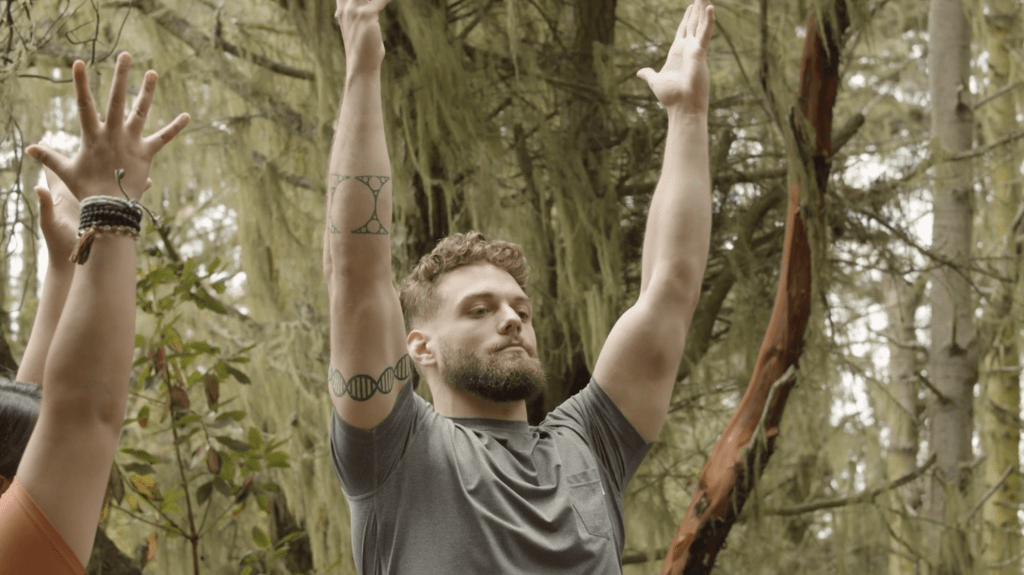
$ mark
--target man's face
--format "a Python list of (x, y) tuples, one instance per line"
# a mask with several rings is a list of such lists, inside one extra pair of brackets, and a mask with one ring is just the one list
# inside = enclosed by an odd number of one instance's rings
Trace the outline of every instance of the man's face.
[(432, 323), (436, 328), (438, 365), (442, 376), (449, 385), (491, 401), (506, 402), (532, 399), (543, 389), (544, 371), (537, 357), (536, 337), (532, 322), (532, 304), (511, 275), (491, 264), (479, 263), (459, 267), (444, 275), (436, 288), (440, 306)]

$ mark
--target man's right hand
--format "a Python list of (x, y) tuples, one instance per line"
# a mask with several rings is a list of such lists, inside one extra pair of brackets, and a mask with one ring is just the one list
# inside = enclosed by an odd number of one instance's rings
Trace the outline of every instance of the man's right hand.
[(379, 70), (384, 57), (385, 52), (379, 20), (379, 14), (390, 0), (337, 0), (337, 9), (335, 15), (339, 23), (342, 33), (347, 64), (346, 74), (350, 76), (359, 72), (374, 72)]

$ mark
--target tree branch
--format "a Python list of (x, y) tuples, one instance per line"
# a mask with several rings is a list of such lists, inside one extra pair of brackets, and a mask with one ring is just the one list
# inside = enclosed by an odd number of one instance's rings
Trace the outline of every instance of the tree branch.
[(970, 511), (961, 518), (961, 523), (966, 523), (983, 505), (1003, 484), (1007, 480), (1011, 473), (1015, 470), (1016, 466), (1015, 464), (1011, 464), (1007, 468), (998, 481), (984, 494)]
[[(252, 81), (233, 68), (222, 57), (212, 59), (220, 80), (229, 88), (249, 103), (263, 110), (267, 118), (279, 125), (290, 133), (311, 142), (315, 135), (315, 125), (306, 120), (304, 116), (286, 103), (267, 93), (257, 89)], [(156, 23), (190, 47), (197, 55), (208, 56), (214, 41), (157, 0), (138, 0), (136, 6), (138, 10), (153, 19)]]
[(765, 510), (764, 515), (785, 516), (793, 516), (826, 509), (830, 509), (854, 504), (870, 502), (880, 495), (887, 492), (900, 487), (916, 479), (926, 472), (936, 462), (937, 456), (933, 453), (929, 459), (920, 467), (896, 479), (885, 485), (863, 491), (857, 494), (837, 499), (825, 500), (783, 509)]
[(968, 159), (984, 155), (1000, 147), (1024, 138), (1024, 130), (1010, 135), (1003, 139), (981, 148), (976, 148), (951, 155), (946, 159), (953, 161)]

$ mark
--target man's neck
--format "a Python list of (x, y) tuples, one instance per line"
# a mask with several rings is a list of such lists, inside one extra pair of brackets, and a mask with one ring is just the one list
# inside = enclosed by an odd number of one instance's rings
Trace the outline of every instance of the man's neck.
[(431, 386), (434, 410), (439, 414), (449, 417), (464, 418), (479, 418), (514, 421), (527, 421), (526, 401), (522, 400), (510, 402), (498, 402), (489, 400), (442, 384), (438, 386)]

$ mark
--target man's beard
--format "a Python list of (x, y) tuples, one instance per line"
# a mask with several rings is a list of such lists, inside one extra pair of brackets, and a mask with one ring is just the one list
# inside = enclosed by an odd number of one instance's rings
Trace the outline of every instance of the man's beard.
[(540, 394), (544, 385), (545, 375), (542, 365), (538, 359), (524, 355), (509, 356), (503, 352), (488, 355), (485, 362), (478, 355), (462, 349), (452, 349), (445, 346), (442, 351), (444, 360), (441, 375), (447, 383), (455, 388), (495, 402), (512, 402), (522, 400), (530, 401)]

